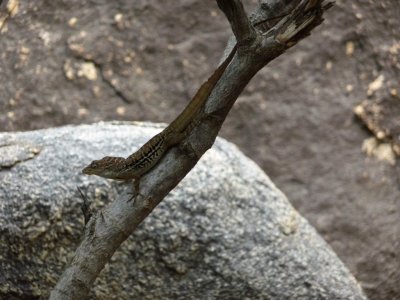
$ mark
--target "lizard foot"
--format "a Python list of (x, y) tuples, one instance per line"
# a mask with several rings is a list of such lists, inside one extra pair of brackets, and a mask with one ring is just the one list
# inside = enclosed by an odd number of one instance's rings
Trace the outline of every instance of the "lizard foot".
[(137, 198), (140, 194), (138, 192), (134, 191), (134, 192), (127, 193), (129, 196), (130, 194), (130, 198), (126, 201), (129, 202)]
[(133, 182), (133, 188), (131, 193), (127, 193), (132, 196), (128, 199), (128, 203), (129, 202), (135, 199), (140, 195), (142, 195), (139, 192), (139, 187), (140, 181), (139, 179), (135, 179)]

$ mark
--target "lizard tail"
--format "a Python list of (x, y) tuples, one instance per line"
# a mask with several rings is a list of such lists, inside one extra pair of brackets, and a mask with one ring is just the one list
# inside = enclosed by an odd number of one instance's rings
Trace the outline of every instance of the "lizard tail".
[(185, 130), (199, 110), (202, 108), (219, 80), (235, 54), (236, 50), (236, 45), (234, 47), (228, 56), (218, 68), (214, 72), (208, 79), (207, 81), (203, 83), (194, 96), (191, 101), (174, 121), (172, 121), (168, 127), (164, 130), (169, 130), (178, 133), (185, 131)]

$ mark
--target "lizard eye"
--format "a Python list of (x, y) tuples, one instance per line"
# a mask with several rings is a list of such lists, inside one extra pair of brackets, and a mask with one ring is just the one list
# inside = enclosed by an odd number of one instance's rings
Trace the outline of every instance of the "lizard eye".
[(98, 164), (94, 162), (91, 163), (91, 168), (92, 168), (96, 169), (98, 166)]

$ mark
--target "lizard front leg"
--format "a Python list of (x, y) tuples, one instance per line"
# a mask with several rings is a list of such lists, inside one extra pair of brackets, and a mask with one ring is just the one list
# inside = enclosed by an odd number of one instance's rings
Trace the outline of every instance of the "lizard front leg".
[(139, 176), (135, 176), (132, 180), (132, 193), (128, 193), (132, 195), (128, 200), (128, 202), (132, 201), (134, 199), (140, 194), (139, 191), (140, 185), (140, 181), (141, 177)]

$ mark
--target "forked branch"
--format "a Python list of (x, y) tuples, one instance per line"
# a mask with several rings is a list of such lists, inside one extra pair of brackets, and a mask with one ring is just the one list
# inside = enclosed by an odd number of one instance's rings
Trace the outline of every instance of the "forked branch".
[[(309, 34), (311, 30), (322, 22), (323, 12), (330, 7), (332, 3), (321, 0), (296, 0), (290, 1), (264, 0), (252, 18), (254, 25), (249, 21), (240, 0), (217, 0), (219, 6), (228, 19), (238, 42), (237, 53), (210, 95), (204, 109), (195, 117), (201, 120), (185, 139), (181, 142), (180, 146), (171, 148), (156, 166), (141, 178), (140, 196), (133, 203), (122, 197), (110, 203), (101, 211), (94, 214), (87, 223), (84, 235), (71, 263), (65, 270), (51, 294), (50, 299), (85, 299), (95, 279), (116, 250), (159, 203), (184, 177), (193, 167), (199, 159), (212, 145), (225, 118), (233, 104), (243, 89), (254, 75), (269, 62), (276, 58)], [(259, 16), (264, 16), (265, 20)]]

